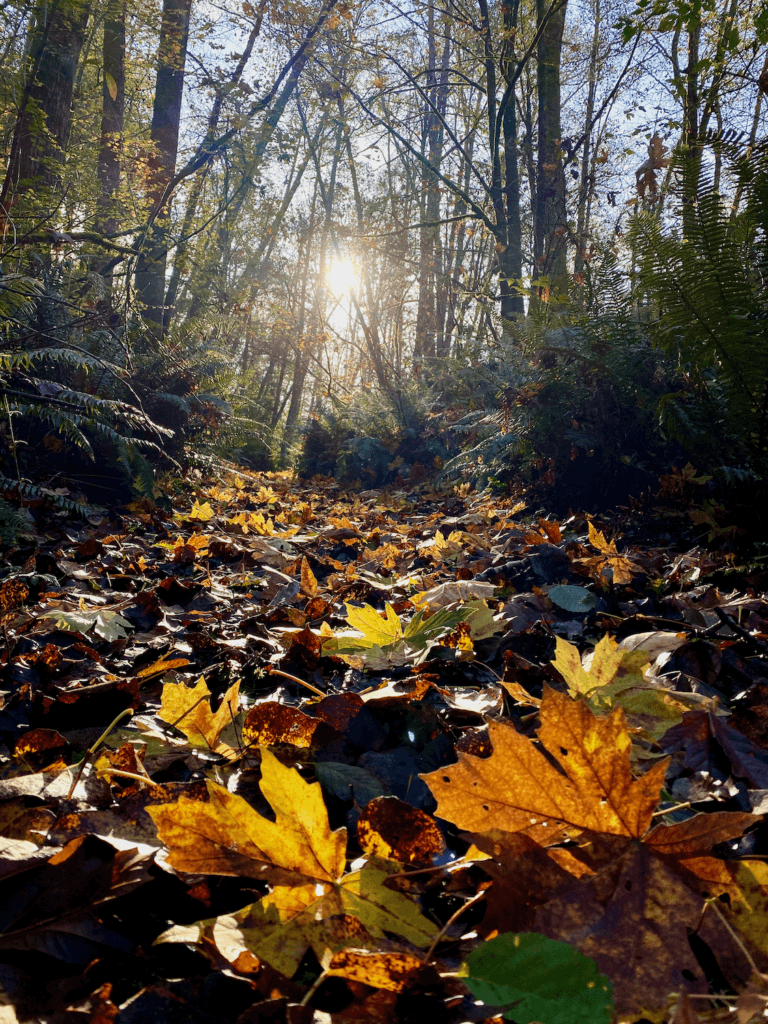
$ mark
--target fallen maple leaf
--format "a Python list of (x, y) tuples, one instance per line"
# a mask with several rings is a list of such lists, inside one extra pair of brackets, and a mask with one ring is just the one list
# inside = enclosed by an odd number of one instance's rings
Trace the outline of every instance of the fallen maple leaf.
[(679, 697), (673, 696), (658, 683), (652, 686), (645, 674), (650, 662), (647, 653), (642, 650), (627, 650), (606, 634), (585, 658), (583, 664), (578, 648), (561, 638), (556, 637), (556, 656), (552, 663), (566, 682), (570, 696), (581, 695), (595, 712), (599, 712), (621, 706), (630, 717), (631, 724), (642, 729), (644, 738), (656, 741), (672, 726), (681, 721), (689, 706)]
[(203, 675), (193, 689), (182, 683), (167, 682), (163, 687), (160, 710), (158, 716), (181, 731), (187, 738), (192, 746), (205, 746), (212, 751), (232, 757), (235, 752), (227, 745), (220, 742), (221, 733), (233, 720), (238, 711), (239, 697), (239, 680), (227, 690), (216, 713), (212, 713), (210, 703), (210, 692)]
[(213, 518), (215, 514), (212, 507), (208, 501), (201, 505), (197, 499), (194, 502), (193, 508), (188, 517), (188, 520), (206, 522)]
[(148, 808), (169, 851), (168, 863), (181, 872), (238, 875), (268, 880), (277, 883), (270, 894), (234, 916), (245, 943), (254, 954), (288, 976), (295, 972), (309, 945), (320, 959), (327, 949), (339, 949), (350, 945), (346, 918), (358, 921), (355, 946), (384, 936), (385, 931), (399, 934), (418, 946), (428, 946), (438, 930), (408, 897), (385, 887), (387, 873), (369, 862), (361, 870), (345, 874), (346, 829), (331, 831), (319, 783), (306, 783), (295, 769), (286, 768), (270, 751), (263, 749), (261, 790), (276, 815), (274, 823), (256, 812), (244, 799), (209, 781), (207, 803), (180, 798), (178, 803)]
[(335, 954), (332, 958), (327, 972), (329, 976), (343, 977), (375, 988), (398, 992), (405, 991), (419, 984), (434, 983), (437, 977), (435, 968), (410, 954), (402, 953), (381, 953), (349, 948)]
[(584, 560), (584, 564), (599, 575), (603, 575), (608, 570), (614, 583), (618, 585), (630, 584), (633, 576), (642, 573), (642, 568), (624, 556), (620, 555), (613, 540), (608, 542), (602, 532), (597, 530), (590, 520), (588, 527), (590, 543), (599, 551), (602, 557)]
[[(488, 872), (499, 881), (490, 919), (495, 931), (523, 927), (570, 943), (592, 958), (615, 985), (618, 1011), (656, 1018), (671, 993), (687, 987), (704, 992), (707, 981), (686, 940), (700, 925), (706, 897), (726, 893), (739, 898), (732, 867), (707, 854), (715, 844), (737, 837), (758, 818), (741, 812), (699, 815), (677, 824), (650, 829), (668, 762), (659, 762), (639, 780), (631, 778), (630, 739), (621, 708), (600, 719), (582, 702), (544, 688), (539, 741), (549, 757), (511, 725), (488, 723), (493, 752), (487, 759), (460, 753), (458, 763), (423, 777), (438, 800), (437, 815), (480, 834), (496, 829), (529, 837), (523, 849), (515, 848), (513, 884), (507, 878), (511, 861), (502, 854), (497, 871)], [(568, 836), (578, 843), (558, 852), (543, 849)], [(491, 852), (481, 836), (473, 836), (475, 843)], [(550, 893), (545, 890), (549, 878), (555, 882)], [(575, 871), (573, 858), (583, 864)]]
[(474, 833), (496, 828), (511, 832), (525, 832), (541, 844), (553, 843), (586, 830), (640, 838), (648, 831), (669, 761), (658, 762), (642, 779), (633, 780), (629, 760), (631, 742), (621, 708), (600, 719), (585, 705), (545, 687), (542, 703), (539, 736), (542, 745), (562, 770), (558, 769), (532, 742), (507, 723), (489, 721), (489, 733), (494, 752), (488, 760), (460, 753), (458, 763), (423, 776), (439, 803), (436, 814)]

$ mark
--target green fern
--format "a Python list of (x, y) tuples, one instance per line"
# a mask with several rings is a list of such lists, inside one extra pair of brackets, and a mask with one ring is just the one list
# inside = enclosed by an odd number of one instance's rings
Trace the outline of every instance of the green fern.
[[(743, 158), (734, 168), (745, 189), (746, 204), (743, 213), (735, 218), (710, 180), (701, 181), (695, 203), (691, 203), (687, 238), (665, 230), (657, 218), (643, 211), (636, 216), (631, 236), (640, 262), (639, 284), (654, 298), (655, 313), (651, 327), (658, 346), (677, 357), (684, 373), (689, 376), (708, 408), (711, 422), (719, 427), (732, 452), (735, 448), (748, 462), (754, 460), (763, 467), (768, 449), (768, 297), (764, 282), (766, 230), (768, 226), (768, 165), (764, 152), (753, 158)], [(667, 403), (669, 413), (674, 403)]]

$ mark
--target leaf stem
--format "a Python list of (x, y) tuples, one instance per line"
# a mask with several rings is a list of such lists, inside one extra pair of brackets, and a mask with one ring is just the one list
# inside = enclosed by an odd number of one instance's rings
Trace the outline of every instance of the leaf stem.
[(741, 950), (745, 957), (751, 969), (756, 976), (762, 978), (766, 977), (757, 966), (751, 954), (739, 936), (725, 917), (722, 912), (716, 904), (714, 900), (708, 900), (704, 909), (711, 908), (718, 917), (729, 933), (731, 937)]
[(101, 744), (121, 720), (128, 716), (133, 716), (134, 712), (133, 709), (128, 708), (119, 713), (96, 741), (87, 751), (84, 757), (79, 764), (66, 799), (70, 800), (86, 766)]
[(651, 817), (654, 818), (672, 813), (681, 810), (686, 809), (691, 807), (691, 801), (678, 804), (666, 809), (659, 810), (653, 813)]
[(99, 777), (110, 776), (117, 776), (132, 779), (155, 786), (159, 786), (162, 784), (155, 781), (148, 776), (140, 775), (136, 773), (115, 769), (111, 768), (105, 768), (97, 772)]
[(307, 1005), (309, 1001), (323, 982), (325, 981), (328, 976), (328, 970), (326, 969), (321, 972), (312, 984), (298, 1005), (303, 1007)]
[(470, 907), (486, 896), (485, 890), (478, 893), (467, 902), (456, 910), (440, 930), (431, 945), (425, 956), (425, 963), (429, 963), (432, 961), (434, 952), (438, 944), (444, 936), (447, 931), (459, 917)]
[(274, 668), (268, 668), (268, 674), (276, 675), (305, 687), (320, 697), (324, 697), (328, 695), (313, 685), (296, 676)]

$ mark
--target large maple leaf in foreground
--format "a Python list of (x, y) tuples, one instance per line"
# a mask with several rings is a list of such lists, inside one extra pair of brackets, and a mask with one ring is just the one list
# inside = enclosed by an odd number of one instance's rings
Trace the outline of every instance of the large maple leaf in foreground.
[(707, 855), (714, 845), (737, 836), (759, 819), (749, 814), (727, 812), (697, 815), (679, 824), (652, 826), (668, 761), (659, 762), (639, 779), (633, 778), (630, 762), (631, 741), (621, 708), (606, 717), (596, 717), (584, 703), (545, 688), (537, 744), (506, 723), (489, 722), (493, 752), (487, 759), (461, 753), (458, 763), (423, 777), (439, 802), (436, 814), (470, 831), (477, 846), (491, 858), (483, 863), (494, 882), (484, 929), (487, 935), (506, 930), (531, 930), (569, 942), (596, 961), (600, 970), (614, 982), (618, 1013), (662, 1019), (671, 992), (708, 990), (706, 980), (689, 940), (695, 934), (713, 948), (736, 981), (749, 973), (717, 911), (704, 913), (707, 899), (727, 893), (737, 903), (743, 899), (737, 879), (737, 866)]
[[(399, 935), (421, 948), (429, 945), (438, 930), (407, 896), (384, 887), (387, 873), (369, 862), (361, 870), (345, 873), (347, 830), (331, 831), (320, 785), (304, 781), (297, 770), (285, 767), (269, 750), (262, 749), (261, 791), (275, 813), (275, 822), (260, 815), (241, 797), (208, 781), (208, 802), (181, 797), (177, 803), (159, 805), (148, 809), (169, 852), (168, 862), (180, 872), (246, 876), (272, 882), (275, 888), (264, 898), (229, 918), (226, 926), (239, 932), (245, 946), (285, 975), (292, 976), (310, 945), (320, 960), (327, 951), (347, 947), (353, 934), (356, 947), (384, 937), (385, 931)], [(200, 922), (203, 929), (212, 922)]]

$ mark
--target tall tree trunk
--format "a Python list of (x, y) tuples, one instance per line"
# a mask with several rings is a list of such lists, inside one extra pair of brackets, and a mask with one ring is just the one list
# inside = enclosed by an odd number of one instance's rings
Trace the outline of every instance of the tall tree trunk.
[(519, 289), (523, 275), (522, 232), (520, 206), (520, 186), (515, 87), (519, 72), (517, 63), (514, 59), (514, 46), (518, 24), (519, 0), (502, 6), (504, 34), (501, 68), (508, 89), (512, 90), (502, 114), (502, 132), (504, 148), (504, 195), (506, 210), (504, 250), (499, 257), (501, 308), (501, 315), (504, 320), (515, 321), (524, 315), (523, 297)]
[(682, 211), (683, 217), (683, 237), (690, 237), (693, 229), (701, 168), (701, 148), (699, 142), (699, 71), (698, 67), (701, 30), (701, 22), (695, 18), (688, 26), (688, 61), (685, 73), (686, 81), (684, 111), (684, 133), (683, 146), (687, 158), (685, 162)]
[(34, 188), (38, 217), (41, 212), (39, 202), (41, 198), (53, 208), (55, 191), (60, 188), (61, 167), (67, 151), (71, 129), (72, 99), (77, 66), (84, 40), (91, 5), (85, 0), (54, 0), (50, 7), (43, 1), (36, 10), (31, 42), (32, 63), (17, 116), (6, 175), (0, 197), (0, 209), (4, 212), (25, 193)]
[[(434, 357), (435, 351), (434, 239), (434, 233), (428, 226), (431, 194), (438, 188), (437, 179), (426, 164), (422, 164), (421, 185), (420, 219), (423, 225), (420, 230), (418, 285), (419, 291), (416, 321), (416, 334), (414, 352), (414, 367), (417, 373), (424, 358)], [(434, 1), (428, 2), (428, 19), (427, 32), (428, 60), (422, 128), (421, 152), (428, 160), (435, 143), (434, 135), (440, 131), (439, 121), (430, 103), (434, 104), (437, 82), (437, 50), (435, 34), (435, 14)]]
[(307, 347), (310, 341), (305, 335), (306, 299), (308, 287), (312, 245), (315, 229), (316, 206), (318, 191), (319, 175), (316, 180), (306, 241), (306, 247), (299, 299), (298, 322), (296, 328), (296, 336), (293, 378), (290, 394), (290, 403), (287, 415), (283, 440), (281, 447), (279, 465), (284, 466), (286, 462), (289, 448), (299, 417), (308, 364), (308, 356)]
[(153, 149), (146, 192), (150, 215), (150, 225), (145, 235), (136, 268), (135, 285), (138, 297), (144, 308), (144, 316), (154, 340), (160, 341), (163, 331), (163, 314), (170, 206), (167, 200), (162, 209), (157, 208), (174, 173), (176, 163), (191, 5), (192, 0), (164, 0), (158, 55), (158, 62), (150, 139)]
[[(97, 200), (95, 228), (99, 234), (108, 235), (118, 231), (118, 210), (115, 197), (120, 181), (122, 137), (123, 132), (125, 97), (125, 0), (109, 0), (106, 9), (103, 38), (102, 57), (103, 82), (102, 95), (102, 113), (97, 170), (101, 190)], [(111, 264), (112, 260), (99, 260), (95, 269)], [(106, 271), (111, 279), (111, 272)]]
[(579, 194), (577, 211), (576, 248), (574, 267), (576, 275), (581, 274), (584, 268), (589, 227), (589, 215), (591, 207), (591, 197), (594, 191), (591, 126), (594, 114), (597, 80), (597, 64), (599, 48), (601, 20), (601, 9), (600, 0), (594, 0), (594, 27), (589, 62), (587, 99), (584, 125), (585, 139), (581, 157)]
[(547, 0), (537, 0), (537, 21), (542, 28), (537, 51), (538, 120), (537, 192), (534, 222), (534, 244), (537, 275), (547, 277), (551, 285), (561, 289), (565, 285), (567, 228), (564, 168), (560, 149), (561, 131), (561, 104), (560, 75), (561, 55), (567, 0), (563, 0), (552, 10)]

